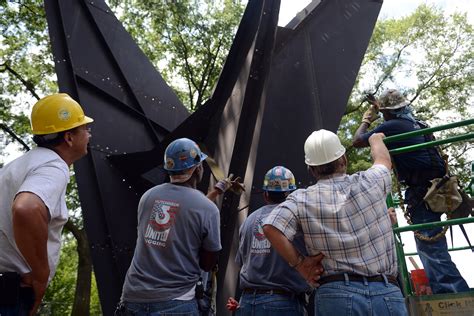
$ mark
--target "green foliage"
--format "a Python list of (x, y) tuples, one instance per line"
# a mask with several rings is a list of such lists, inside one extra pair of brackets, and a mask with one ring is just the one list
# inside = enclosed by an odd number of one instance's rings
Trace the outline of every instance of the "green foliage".
[[(78, 254), (76, 250), (77, 244), (76, 240), (69, 235), (65, 235), (63, 238), (63, 245), (61, 251), (59, 264), (55, 276), (49, 285), (43, 301), (43, 305), (41, 314), (56, 316), (70, 315), (72, 307), (72, 300), (74, 297), (77, 273)], [(101, 315), (101, 310), (95, 278), (93, 278), (92, 285), (90, 315)]]
[[(465, 14), (456, 13), (450, 16), (444, 15), (442, 11), (432, 6), (420, 5), (414, 13), (402, 18), (382, 20), (377, 22), (356, 83), (349, 101), (346, 113), (341, 122), (339, 134), (346, 146), (352, 143), (352, 136), (359, 125), (363, 113), (367, 108), (367, 103), (362, 103), (363, 97), (366, 91), (379, 93), (388, 88), (396, 88), (404, 92), (413, 105), (415, 116), (427, 122), (432, 126), (440, 125), (461, 120), (473, 116), (472, 95), (474, 80), (473, 71), (474, 44), (473, 27), (468, 22)], [(468, 153), (473, 150), (473, 143), (453, 144), (443, 148), (451, 157), (450, 163), (454, 173), (461, 175), (465, 182), (468, 175), (469, 165), (465, 165), (473, 158)], [(368, 151), (349, 148), (348, 153), (352, 172), (364, 169), (368, 166)], [(437, 133), (438, 138), (445, 138), (454, 133), (458, 134), (473, 131), (473, 126), (450, 131)], [(371, 126), (376, 126), (380, 120)]]
[[(350, 173), (370, 167), (369, 149), (356, 150), (350, 147), (352, 136), (357, 128), (366, 105), (362, 102), (364, 91), (380, 92), (386, 88), (396, 87), (404, 91), (413, 104), (417, 116), (434, 126), (472, 116), (472, 107), (474, 44), (472, 25), (468, 23), (465, 15), (457, 14), (446, 16), (438, 8), (422, 5), (414, 13), (402, 18), (378, 21), (338, 133), (347, 149)], [(186, 0), (174, 1), (152, 0), (109, 0), (111, 6), (141, 48), (175, 90), (183, 102), (193, 111), (203, 104), (210, 95), (226, 57), (243, 10), (242, 2), (234, 0)], [(29, 139), (29, 110), (37, 97), (57, 91), (53, 59), (50, 48), (42, 0), (15, 1), (0, 1), (0, 123), (5, 123), (18, 135), (24, 139)], [(58, 270), (47, 292), (45, 300), (55, 315), (68, 315), (71, 311), (76, 279), (77, 261), (77, 244), (70, 234), (66, 234)], [(468, 176), (469, 164), (473, 157), (465, 154), (474, 147), (471, 142), (446, 148), (451, 157), (451, 165), (457, 174)], [(73, 178), (68, 188), (67, 206), (76, 213), (79, 209), (76, 183)], [(94, 279), (91, 302), (91, 315), (100, 315), (100, 308)], [(455, 133), (473, 132), (471, 127), (458, 129)], [(82, 226), (81, 216), (76, 214), (75, 225)], [(442, 138), (453, 132), (444, 132), (437, 135)]]
[(117, 12), (121, 12), (121, 20), (154, 65), (158, 68), (165, 79), (172, 87), (189, 110), (194, 111), (210, 97), (212, 89), (216, 83), (229, 49), (233, 40), (233, 36), (239, 23), (244, 7), (239, 1), (225, 0), (189, 0), (173, 1), (151, 0), (111, 0), (111, 7)]
[(49, 285), (43, 301), (45, 306), (41, 309), (49, 315), (67, 315), (71, 313), (72, 304), (71, 303), (71, 297), (74, 297), (75, 282), (77, 267), (77, 259), (76, 244), (73, 239), (63, 240), (63, 246), (61, 251), (59, 264), (57, 268), (57, 271), (55, 276)]
[[(38, 98), (58, 90), (54, 68), (53, 57), (50, 50), (49, 39), (43, 1), (36, 0), (13, 2), (0, 2), (0, 38), (2, 42), (0, 46), (0, 123), (5, 124), (19, 137), (31, 145), (29, 114), (31, 108)], [(70, 314), (73, 304), (78, 257), (76, 249), (77, 244), (70, 233), (65, 233), (63, 237), (65, 241), (60, 263), (55, 277), (52, 282), (44, 301), (46, 302), (45, 312), (51, 311), (51, 315), (63, 315)], [(80, 227), (82, 223), (76, 183), (74, 176), (68, 186), (66, 199), (69, 209), (73, 211), (72, 221)], [(94, 281), (91, 292), (96, 296), (91, 298), (91, 315), (100, 315), (100, 307), (98, 302), (97, 289)], [(10, 136), (4, 135), (5, 140), (10, 142)]]
[(0, 6), (0, 39), (2, 43), (0, 50), (0, 121), (8, 126), (19, 136), (29, 140), (28, 134), (30, 129), (28, 115), (30, 108), (37, 98), (36, 93), (43, 95), (57, 89), (52, 56), (50, 50), (43, 1), (37, 0), (16, 2), (2, 2)]

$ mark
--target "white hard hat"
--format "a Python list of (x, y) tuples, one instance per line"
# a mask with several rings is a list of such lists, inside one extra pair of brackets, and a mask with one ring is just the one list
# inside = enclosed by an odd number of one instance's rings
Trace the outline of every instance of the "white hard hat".
[(337, 135), (330, 131), (323, 129), (314, 132), (309, 136), (305, 142), (304, 146), (305, 156), (305, 163), (310, 166), (318, 166), (326, 164), (336, 160), (345, 154), (345, 149), (342, 145)]

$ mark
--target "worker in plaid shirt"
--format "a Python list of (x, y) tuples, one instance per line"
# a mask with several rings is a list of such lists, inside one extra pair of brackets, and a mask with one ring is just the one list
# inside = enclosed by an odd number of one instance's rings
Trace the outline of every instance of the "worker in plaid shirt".
[(305, 161), (311, 174), (316, 178), (317, 183), (305, 189), (297, 190), (290, 195), (285, 202), (276, 207), (264, 222), (264, 232), (274, 248), (293, 266), (304, 262), (308, 259), (296, 251), (290, 242), (298, 230), (303, 230), (306, 249), (309, 255), (324, 254), (322, 263), (324, 269), (315, 298), (315, 314), (323, 315), (407, 315), (404, 299), (396, 280), (397, 265), (392, 228), (385, 201), (386, 195), (391, 189), (391, 161), (388, 151), (383, 142), (384, 134), (374, 134), (369, 140), (374, 163), (368, 170), (351, 175), (346, 175), (347, 161), (344, 148), (336, 134), (322, 129), (312, 133), (305, 142)]

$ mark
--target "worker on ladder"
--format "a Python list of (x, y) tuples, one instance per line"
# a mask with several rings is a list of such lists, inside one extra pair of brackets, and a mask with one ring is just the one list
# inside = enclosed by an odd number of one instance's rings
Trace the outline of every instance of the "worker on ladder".
[[(441, 213), (434, 213), (423, 200), (431, 184), (430, 180), (443, 177), (446, 173), (446, 166), (444, 160), (435, 148), (428, 148), (392, 156), (396, 173), (399, 182), (406, 186), (405, 199), (407, 206), (407, 213), (412, 224), (419, 224), (440, 221)], [(368, 146), (368, 138), (375, 133), (384, 133), (387, 137), (426, 128), (426, 124), (416, 119), (413, 115), (411, 104), (398, 90), (391, 89), (384, 92), (378, 100), (372, 95), (366, 96), (371, 106), (364, 114), (361, 123), (354, 136), (353, 143), (354, 147), (363, 147)], [(418, 253), (429, 280), (433, 293), (447, 293), (469, 291), (469, 287), (452, 261), (448, 251), (446, 239), (441, 227), (417, 231), (415, 240)], [(404, 140), (391, 142), (386, 146), (390, 149), (419, 144), (432, 140), (434, 136), (417, 136)], [(368, 127), (377, 119), (379, 110), (382, 114), (384, 122), (369, 132)]]

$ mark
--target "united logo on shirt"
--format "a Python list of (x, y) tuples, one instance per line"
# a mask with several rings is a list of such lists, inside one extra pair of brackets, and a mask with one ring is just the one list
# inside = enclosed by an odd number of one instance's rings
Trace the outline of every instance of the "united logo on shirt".
[(261, 240), (266, 239), (266, 238), (263, 231), (263, 222), (261, 218), (260, 218), (256, 220), (254, 224), (253, 233), (256, 239)]
[(160, 246), (165, 247), (168, 236), (175, 219), (175, 216), (179, 208), (179, 204), (175, 202), (171, 201), (161, 200), (155, 200), (152, 209), (151, 215), (147, 225), (144, 237), (146, 243), (155, 246)]
[(270, 249), (271, 245), (264, 234), (263, 229), (263, 222), (261, 218), (258, 218), (254, 223), (253, 230), (252, 243), (250, 251), (250, 253), (257, 254), (265, 254), (270, 253)]

